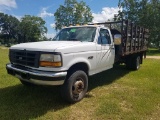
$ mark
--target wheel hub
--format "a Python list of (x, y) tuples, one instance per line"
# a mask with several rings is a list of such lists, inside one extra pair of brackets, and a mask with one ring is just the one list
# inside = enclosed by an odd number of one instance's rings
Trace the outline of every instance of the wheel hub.
[(81, 93), (84, 89), (84, 83), (80, 80), (81, 81), (76, 81), (74, 85), (73, 86), (73, 90), (72, 88), (73, 94), (77, 94)]

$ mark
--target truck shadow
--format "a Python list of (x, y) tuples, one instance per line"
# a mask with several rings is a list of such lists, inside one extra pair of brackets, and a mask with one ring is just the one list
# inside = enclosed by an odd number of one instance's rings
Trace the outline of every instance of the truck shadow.
[[(26, 119), (26, 120), (30, 119), (34, 119), (45, 114), (50, 111), (51, 112), (55, 112), (64, 108), (71, 106), (71, 104), (69, 104), (62, 100), (61, 96), (60, 95), (60, 87), (51, 87), (37, 86), (27, 87), (20, 84), (17, 85), (4, 88), (0, 88), (0, 119), (15, 119), (17, 120), (22, 119)], [(97, 87), (105, 85), (110, 84), (121, 77), (128, 73), (129, 71), (124, 68), (124, 66), (117, 66), (112, 69), (98, 74), (91, 77), (89, 77), (89, 91)]]
[(51, 87), (37, 86), (27, 87), (20, 84), (18, 85), (4, 88), (0, 89), (0, 120), (4, 120), (2, 119), (8, 120), (12, 119), (13, 120), (23, 120), (36, 119), (36, 118), (44, 115), (48, 112), (55, 112), (62, 109), (67, 107), (71, 105), (67, 103), (62, 100), (60, 96), (59, 87)]
[(108, 70), (92, 76), (90, 77), (89, 78), (89, 84), (88, 82), (89, 86), (88, 91), (90, 91), (95, 88), (99, 86), (101, 86), (113, 83), (115, 81), (124, 76), (130, 72), (131, 71), (127, 70), (125, 65), (115, 65), (112, 69)]

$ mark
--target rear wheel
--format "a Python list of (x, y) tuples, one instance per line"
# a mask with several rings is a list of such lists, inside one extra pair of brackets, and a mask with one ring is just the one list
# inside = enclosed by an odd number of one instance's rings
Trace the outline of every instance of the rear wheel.
[(132, 66), (133, 70), (138, 70), (140, 67), (140, 63), (141, 59), (140, 56), (137, 56), (133, 58), (133, 65)]
[(128, 69), (132, 69), (132, 63), (131, 59), (132, 61), (131, 57), (128, 57), (126, 60), (126, 68)]
[(70, 76), (66, 80), (62, 87), (61, 94), (63, 98), (67, 101), (71, 103), (74, 103), (79, 101), (84, 98), (85, 95), (87, 91), (88, 87), (88, 78), (85, 72), (81, 70), (76, 71), (72, 72), (71, 72)]
[(134, 56), (129, 56), (126, 60), (126, 68), (129, 69), (134, 70), (138, 70), (140, 67), (141, 61), (141, 57), (138, 55)]

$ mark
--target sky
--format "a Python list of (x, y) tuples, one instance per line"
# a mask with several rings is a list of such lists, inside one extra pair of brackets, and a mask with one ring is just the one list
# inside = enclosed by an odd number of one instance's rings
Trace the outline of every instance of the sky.
[[(45, 26), (48, 28), (48, 32), (46, 35), (48, 38), (53, 37), (55, 36), (56, 32), (54, 28), (55, 24), (54, 14), (59, 7), (59, 6), (64, 4), (64, 0), (0, 0), (0, 12), (14, 16), (20, 20), (24, 15), (32, 15), (37, 16), (43, 18), (46, 22)], [(116, 14), (117, 14), (119, 9), (118, 6), (118, 1), (120, 0), (83, 0), (91, 9), (92, 14), (94, 18), (92, 22), (104, 22), (109, 19), (112, 19), (115, 13)], [(79, 1), (81, 0), (76, 0)]]

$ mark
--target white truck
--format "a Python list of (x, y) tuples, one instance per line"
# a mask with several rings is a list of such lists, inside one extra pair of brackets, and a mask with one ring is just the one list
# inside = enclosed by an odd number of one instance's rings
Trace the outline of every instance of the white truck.
[[(61, 92), (63, 98), (68, 101), (72, 103), (79, 101), (84, 97), (87, 91), (88, 85), (88, 76), (90, 76), (112, 68), (115, 63), (126, 63), (127, 68), (131, 69), (138, 70), (145, 54), (147, 49), (147, 36), (148, 30), (141, 27), (137, 26), (133, 23), (126, 20), (121, 20), (123, 21), (111, 22), (99, 23), (95, 25), (90, 25), (72, 26), (64, 28), (58, 33), (52, 41), (47, 41), (28, 43), (24, 43), (12, 46), (9, 51), (9, 55), (10, 63), (7, 64), (6, 67), (8, 74), (15, 76), (20, 80), (22, 84), (27, 85), (37, 84), (38, 85), (62, 85)], [(120, 30), (118, 30), (112, 27), (117, 25)], [(108, 25), (110, 27), (104, 27)]]

